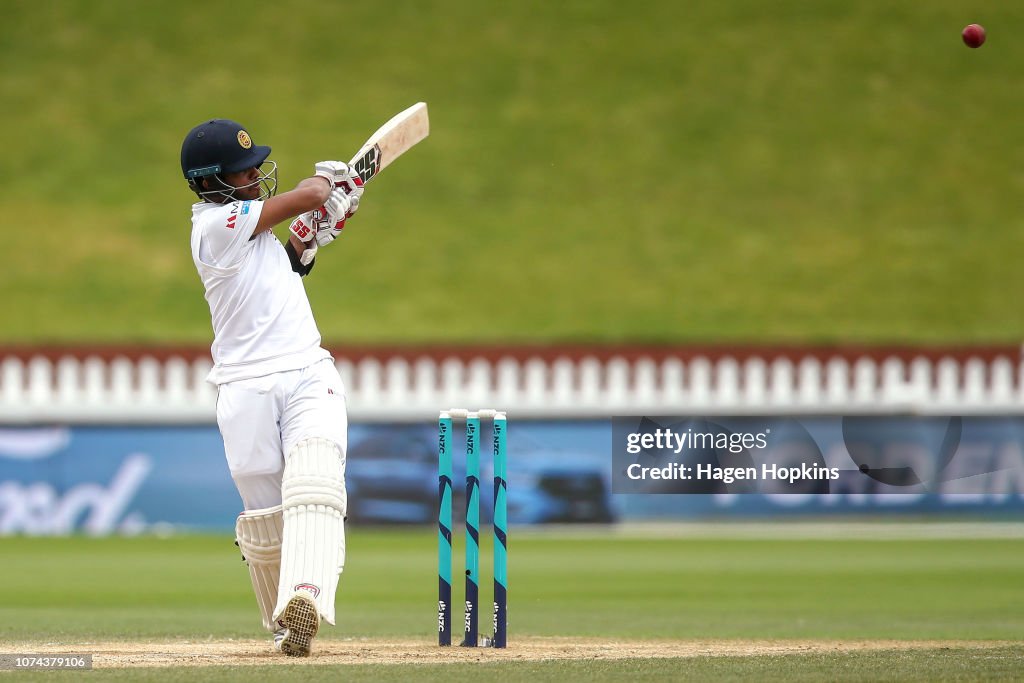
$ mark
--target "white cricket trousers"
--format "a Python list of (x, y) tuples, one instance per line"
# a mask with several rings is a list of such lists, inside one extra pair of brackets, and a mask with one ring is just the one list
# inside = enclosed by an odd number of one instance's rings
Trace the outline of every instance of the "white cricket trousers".
[(332, 360), (325, 359), (304, 368), (220, 385), (217, 403), (217, 421), (224, 443), (227, 463), (246, 510), (272, 507), (282, 503), (282, 477), (286, 457), (297, 443), (307, 438), (322, 437), (338, 443), (344, 459), (347, 452), (347, 418), (345, 388)]

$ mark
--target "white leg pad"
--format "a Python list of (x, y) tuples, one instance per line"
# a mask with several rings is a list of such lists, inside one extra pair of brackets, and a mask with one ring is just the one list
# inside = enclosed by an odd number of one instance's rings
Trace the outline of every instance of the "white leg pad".
[(278, 596), (283, 530), (283, 519), (282, 506), (245, 511), (239, 516), (236, 525), (236, 538), (241, 552), (246, 561), (261, 614), (264, 627), (273, 632), (277, 628), (273, 615)]
[(321, 617), (331, 624), (335, 623), (335, 600), (338, 578), (344, 566), (345, 552), (344, 519), (347, 507), (347, 496), (344, 477), (346, 455), (333, 440), (313, 438), (299, 442), (287, 457), (282, 483), (282, 504), (284, 516), (281, 575), (274, 617), (279, 618), (295, 592), (306, 591), (312, 596)]

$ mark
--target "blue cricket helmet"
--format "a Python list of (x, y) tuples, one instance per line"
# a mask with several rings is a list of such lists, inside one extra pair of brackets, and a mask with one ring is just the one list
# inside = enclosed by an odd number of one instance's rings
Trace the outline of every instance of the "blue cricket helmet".
[(233, 173), (260, 166), (270, 154), (271, 148), (267, 146), (254, 145), (250, 136), (243, 126), (237, 122), (226, 119), (213, 119), (197, 125), (186, 136), (181, 149), (181, 164), (184, 177), (191, 182), (202, 177), (223, 173)]

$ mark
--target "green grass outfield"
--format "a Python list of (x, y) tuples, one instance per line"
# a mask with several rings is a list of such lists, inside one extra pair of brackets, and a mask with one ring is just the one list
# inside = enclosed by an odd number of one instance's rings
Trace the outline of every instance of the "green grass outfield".
[[(510, 538), (510, 657), (547, 639), (615, 642), (736, 643), (809, 643), (808, 652), (702, 655), (681, 658), (569, 659), (560, 661), (468, 659), (463, 651), (453, 652), (453, 663), (318, 665), (314, 659), (295, 666), (172, 667), (93, 672), (97, 680), (269, 680), (411, 680), (479, 680), (479, 676), (519, 680), (604, 680), (678, 677), (867, 680), (1007, 680), (1024, 675), (1024, 583), (1020, 579), (1024, 548), (1019, 539), (759, 540), (524, 532)], [(0, 571), (0, 652), (32, 652), (33, 645), (67, 646), (67, 652), (90, 651), (89, 644), (114, 643), (112, 650), (130, 643), (227, 643), (262, 638), (247, 574), (229, 537), (192, 536), (167, 538), (51, 539), (6, 538)], [(339, 592), (339, 627), (323, 631), (324, 643), (360, 642), (372, 651), (374, 641), (408, 640), (429, 654), (436, 614), (436, 544), (433, 530), (391, 531), (358, 528), (350, 531), (348, 561)], [(884, 643), (868, 651), (847, 650), (843, 643)], [(490, 600), (487, 566), (481, 571), (483, 604)]]
[[(988, 1), (731, 0), (727, 2), (572, 0), (561, 2), (480, 3), (475, 0), (401, 0), (385, 3), (213, 3), (197, 0), (166, 3), (13, 0), (5, 4), (0, 52), (5, 171), (0, 217), (6, 227), (0, 281), (5, 317), (0, 343), (77, 342), (209, 343), (211, 324), (188, 250), (189, 194), (180, 176), (178, 154), (185, 131), (208, 116), (229, 116), (245, 122), (257, 142), (272, 144), (284, 188), (291, 188), (321, 158), (347, 157), (386, 117), (420, 99), (431, 105), (432, 136), (375, 181), (341, 242), (324, 250), (307, 285), (326, 342), (774, 341), (1001, 342), (1024, 339), (1024, 310), (1004, 293), (1024, 291), (1020, 197), (1024, 188), (1024, 151), (1019, 131), (1024, 99), (1024, 22), (1015, 3)], [(978, 51), (963, 47), (958, 32), (971, 20), (987, 25), (990, 41)], [(480, 304), (456, 303), (469, 292), (480, 294)]]

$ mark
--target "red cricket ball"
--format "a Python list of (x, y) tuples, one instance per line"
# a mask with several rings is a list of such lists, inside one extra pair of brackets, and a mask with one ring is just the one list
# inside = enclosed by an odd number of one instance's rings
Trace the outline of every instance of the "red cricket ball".
[(985, 28), (978, 24), (970, 24), (963, 29), (962, 34), (963, 41), (969, 48), (977, 48), (984, 44), (986, 37)]

